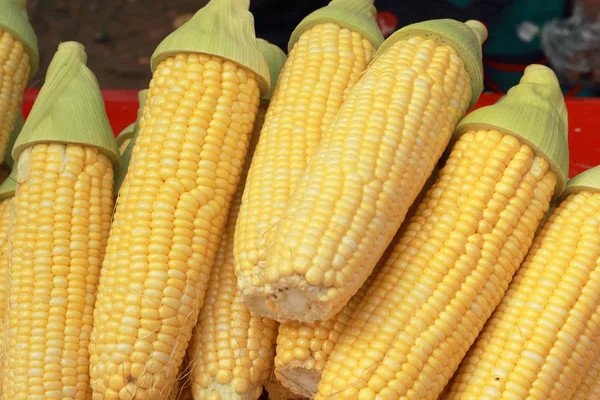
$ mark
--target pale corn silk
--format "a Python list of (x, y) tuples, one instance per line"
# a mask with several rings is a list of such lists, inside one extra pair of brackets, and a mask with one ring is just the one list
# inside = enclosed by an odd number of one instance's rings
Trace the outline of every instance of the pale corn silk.
[[(98, 149), (72, 144), (36, 144), (22, 151), (18, 161), (17, 190), (13, 202), (9, 239), (8, 288), (9, 293), (3, 342), (4, 356), (2, 394), (6, 400), (45, 399), (86, 399), (91, 393), (89, 382), (89, 341), (93, 322), (92, 318), (101, 265), (105, 252), (114, 204), (112, 190), (114, 178), (112, 160)], [(0, 259), (0, 264), (4, 263), (4, 254)]]
[(264, 272), (269, 238), (279, 224), (292, 192), (301, 178), (308, 163), (315, 153), (323, 134), (329, 127), (346, 97), (372, 60), (374, 53), (373, 45), (357, 33), (333, 23), (327, 23), (312, 27), (302, 34), (290, 52), (282, 70), (268, 109), (258, 145), (251, 164), (247, 184), (244, 191), (238, 224), (235, 231), (234, 256), (236, 273), (242, 292), (242, 298), (250, 307), (264, 315), (273, 317), (272, 310), (266, 306)]
[(30, 69), (30, 58), (23, 44), (10, 33), (4, 30), (0, 26), (0, 69), (2, 72), (0, 75), (0, 88), (2, 88), (2, 95), (0, 98), (0, 164), (5, 154), (10, 135), (17, 120), (23, 98), (23, 92), (29, 79)]
[(375, 399), (378, 395), (390, 399), (413, 398), (436, 400), (505, 292), (514, 274), (529, 249), (540, 221), (547, 210), (557, 182), (556, 176), (545, 159), (535, 155), (532, 149), (515, 137), (492, 131), (465, 132), (454, 145), (440, 175), (419, 205), (414, 215), (394, 239), (393, 248), (325, 367), (316, 399)]
[(451, 46), (439, 46), (432, 40), (417, 36), (396, 43), (374, 60), (348, 96), (330, 129), (326, 132), (315, 156), (309, 164), (303, 178), (294, 191), (285, 214), (267, 245), (266, 280), (274, 294), (285, 299), (286, 293), (300, 294), (308, 310), (286, 306), (283, 300), (278, 303), (282, 317), (310, 322), (329, 318), (340, 310), (365, 281), (402, 222), (409, 207), (425, 183), (447, 144), (459, 118), (464, 114), (471, 98), (470, 77), (460, 56)]
[(241, 300), (234, 269), (233, 253), (234, 243), (234, 234), (249, 164), (265, 118), (266, 104), (261, 104), (256, 120), (245, 167), (232, 203), (228, 219), (222, 235), (214, 266), (211, 273), (203, 306), (189, 346), (191, 392), (199, 399), (211, 399), (219, 396), (235, 399), (258, 399), (263, 389), (263, 384), (271, 375), (278, 324), (274, 321), (251, 313)]
[(232, 62), (201, 54), (179, 54), (160, 63), (153, 74), (128, 171), (120, 190), (99, 286), (90, 351), (90, 372), (95, 399), (112, 398), (162, 399), (169, 395), (176, 383), (179, 371), (201, 307), (231, 202), (239, 181), (260, 98), (260, 90), (256, 75)]
[(484, 393), (493, 398), (568, 399), (579, 398), (595, 399), (600, 395), (599, 386), (596, 379), (600, 349), (600, 301), (598, 290), (600, 283), (600, 194), (586, 191), (568, 196), (555, 210), (537, 236), (525, 261), (515, 276), (503, 299), (461, 365), (448, 388), (444, 399), (478, 398)]

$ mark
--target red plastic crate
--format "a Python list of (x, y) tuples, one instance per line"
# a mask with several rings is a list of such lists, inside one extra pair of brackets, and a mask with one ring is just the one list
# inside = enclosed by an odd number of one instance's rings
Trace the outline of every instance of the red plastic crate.
[[(571, 177), (589, 168), (600, 164), (600, 99), (592, 98), (568, 98), (566, 101), (569, 114), (570, 175)], [(138, 106), (137, 91), (129, 90), (104, 90), (103, 95), (107, 112), (115, 135), (135, 120)], [(26, 118), (39, 91), (40, 90), (31, 89), (25, 92), (23, 110)], [(497, 95), (483, 94), (475, 108), (492, 104), (500, 97)]]

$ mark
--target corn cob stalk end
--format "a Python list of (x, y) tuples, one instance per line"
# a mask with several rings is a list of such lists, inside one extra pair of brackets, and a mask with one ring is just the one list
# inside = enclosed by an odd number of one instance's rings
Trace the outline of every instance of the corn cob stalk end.
[(375, 56), (376, 58), (394, 44), (398, 41), (403, 40), (416, 36), (422, 36), (433, 40), (440, 45), (451, 45), (460, 55), (471, 78), (471, 85), (472, 89), (471, 96), (470, 108), (476, 104), (483, 89), (482, 45), (487, 38), (487, 30), (481, 22), (472, 20), (465, 23), (449, 19), (437, 19), (413, 24), (405, 27), (392, 34), (380, 47)]
[(557, 186), (554, 195), (559, 195), (565, 187), (568, 175), (569, 162), (568, 139), (568, 123), (566, 106), (557, 77), (551, 69), (545, 66), (533, 64), (527, 67), (519, 84), (510, 89), (507, 94), (493, 105), (476, 110), (467, 116), (458, 124), (455, 135), (460, 135), (468, 131), (487, 130), (495, 129), (518, 137), (533, 148), (549, 162), (557, 177)]
[(121, 156), (121, 165), (115, 170), (114, 187), (114, 194), (117, 195), (127, 172), (131, 157), (132, 150), (138, 134), (140, 118), (141, 118), (147, 97), (148, 89), (145, 89), (138, 92), (138, 109), (136, 121), (130, 125), (132, 129), (129, 143)]
[(17, 181), (17, 164), (13, 164), (10, 174), (0, 185), (0, 201), (1, 201), (14, 196), (16, 191)]
[(589, 169), (579, 174), (572, 178), (568, 181), (564, 190), (559, 196), (558, 203), (567, 197), (572, 194), (582, 191), (599, 192), (600, 190), (600, 165)]
[(358, 33), (371, 42), (374, 48), (378, 48), (382, 44), (384, 40), (379, 27), (376, 21), (376, 11), (373, 0), (332, 0), (328, 5), (313, 12), (303, 19), (294, 30), (290, 38), (288, 45), (288, 51), (290, 51), (303, 33), (314, 26), (327, 23), (334, 23)]
[(151, 67), (153, 71), (164, 60), (179, 53), (201, 53), (220, 57), (234, 62), (257, 74), (261, 89), (261, 93), (266, 94), (270, 88), (270, 80), (268, 66), (257, 44), (254, 27), (254, 19), (249, 10), (250, 0), (212, 0), (201, 9), (186, 23), (163, 40), (156, 49), (151, 60)]
[(23, 127), (25, 121), (24, 120), (22, 113), (19, 113), (18, 117), (8, 142), (5, 155), (2, 163), (9, 167), (7, 168), (12, 168), (14, 161), (11, 155), (12, 150), (17, 139)]
[(27, 148), (35, 144), (48, 142), (70, 144), (78, 144), (97, 148), (109, 156), (115, 165), (120, 164), (120, 154), (107, 116), (105, 111), (103, 99), (95, 76), (85, 65), (87, 58), (84, 46), (76, 42), (65, 42), (60, 44), (48, 68), (46, 80), (22, 129), (14, 145), (12, 152), (13, 160), (18, 160), (21, 153)]
[(25, 47), (30, 57), (30, 78), (36, 73), (39, 67), (39, 53), (37, 37), (29, 21), (26, 4), (26, 0), (2, 0), (0, 3), (0, 27), (7, 30), (17, 38)]
[(286, 54), (277, 46), (263, 39), (259, 38), (257, 40), (259, 49), (265, 58), (269, 69), (271, 86), (270, 84), (270, 90), (261, 97), (262, 100), (270, 101), (273, 92), (277, 82), (279, 74), (287, 58)]

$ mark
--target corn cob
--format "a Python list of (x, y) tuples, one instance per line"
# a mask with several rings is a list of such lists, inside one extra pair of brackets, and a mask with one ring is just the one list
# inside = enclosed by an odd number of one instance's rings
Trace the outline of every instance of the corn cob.
[[(139, 123), (144, 111), (148, 90), (146, 89), (138, 92), (138, 109), (136, 121), (131, 126), (131, 135), (127, 137), (128, 133), (122, 132), (117, 138), (117, 143), (120, 147), (121, 159), (121, 165), (115, 172), (115, 181), (114, 194), (117, 195), (120, 188), (127, 173), (131, 157), (132, 150), (139, 132)], [(121, 142), (119, 142), (119, 138), (121, 138)], [(125, 134), (125, 137), (121, 136)]]
[(4, 181), (8, 177), (12, 170), (14, 163), (11, 153), (15, 142), (24, 124), (23, 114), (19, 112), (18, 117), (13, 130), (9, 138), (9, 140), (2, 163), (0, 165), (0, 181)]
[(37, 38), (28, 18), (25, 0), (1, 0), (0, 5), (0, 72), (0, 88), (2, 88), (2, 95), (0, 99), (0, 164), (2, 163), (9, 141), (10, 135), (14, 128), (18, 118), (23, 98), (23, 92), (28, 80), (37, 72), (39, 61)]
[(511, 279), (531, 244), (538, 224), (547, 210), (556, 186), (558, 194), (564, 186), (568, 168), (567, 123), (566, 110), (558, 81), (550, 69), (542, 66), (530, 66), (517, 86), (495, 105), (475, 111), (461, 121), (456, 132), (456, 141), (438, 178), (399, 237), (397, 243), (355, 312), (353, 318), (326, 365), (316, 398), (363, 399), (437, 399), (439, 395), (503, 295)]
[(586, 373), (577, 389), (571, 398), (571, 400), (595, 400), (600, 399), (600, 357), (597, 357), (592, 364), (586, 371)]
[(90, 371), (95, 399), (161, 399), (169, 395), (174, 385), (204, 298), (206, 288), (230, 205), (238, 184), (262, 91), (267, 92), (269, 88), (268, 66), (257, 45), (248, 0), (212, 0), (188, 22), (165, 39), (158, 47), (151, 60), (153, 75), (128, 171), (120, 189), (99, 285), (90, 350)]
[(289, 201), (289, 205), (267, 245), (265, 276), (267, 303), (278, 321), (294, 320), (309, 322), (331, 318), (342, 308), (365, 281), (402, 222), (409, 207), (420, 191), (446, 146), (459, 119), (481, 94), (481, 44), (486, 34), (485, 26), (474, 20), (465, 24), (450, 20), (436, 20), (409, 26), (399, 31), (381, 46), (373, 62), (349, 94), (330, 129), (325, 132), (321, 143)]
[[(188, 352), (192, 367), (192, 391), (197, 400), (217, 398), (255, 400), (261, 395), (263, 383), (269, 376), (274, 355), (274, 343), (277, 332), (277, 322), (250, 314), (246, 306), (241, 302), (233, 262), (233, 237), (247, 171), (254, 148), (260, 133), (269, 99), (268, 94), (261, 99), (261, 104), (255, 123), (246, 163), (238, 189), (235, 195), (209, 280), (204, 304), (194, 331)], [(271, 75), (271, 82), (276, 82), (278, 74), (285, 60), (285, 53), (277, 47), (259, 39), (259, 45), (268, 62)]]
[(302, 400), (306, 398), (293, 393), (283, 386), (281, 384), (273, 375), (269, 380), (264, 386), (268, 394), (268, 400)]
[[(5, 315), (7, 307), (8, 285), (8, 253), (9, 247), (8, 243), (9, 233), (11, 230), (11, 215), (13, 208), (13, 200), (16, 189), (16, 166), (14, 166), (10, 176), (0, 184), (0, 354), (5, 355), (7, 350), (3, 339), (5, 326)], [(2, 391), (2, 381), (4, 373), (4, 368), (0, 368), (0, 398)]]
[(90, 393), (88, 345), (92, 326), (92, 315), (100, 269), (106, 246), (113, 207), (113, 163), (119, 160), (118, 148), (105, 112), (98, 84), (93, 74), (86, 66), (86, 55), (83, 46), (75, 42), (61, 43), (48, 69), (45, 83), (22, 130), (15, 143), (12, 154), (17, 163), (17, 187), (14, 201), (14, 214), (9, 241), (9, 291), (5, 340), (6, 353), (3, 382), (3, 398), (8, 400), (35, 399), (86, 399)]
[(600, 166), (572, 178), (562, 196), (562, 201), (538, 234), (530, 251), (501, 302), (458, 370), (444, 396), (448, 399), (570, 399), (584, 380), (586, 370), (600, 357), (600, 299), (598, 293), (600, 282)]
[(298, 183), (307, 164), (314, 154), (324, 132), (328, 129), (349, 90), (354, 86), (372, 59), (375, 50), (383, 40), (374, 17), (373, 0), (333, 0), (329, 5), (307, 16), (295, 29), (289, 43), (289, 56), (284, 66), (274, 92), (250, 169), (235, 234), (234, 253), (236, 273), (243, 300), (253, 311), (268, 317), (274, 316), (265, 303), (264, 288), (264, 266), (268, 237), (279, 223), (292, 191)]
[[(277, 340), (275, 363), (277, 381), (292, 392), (302, 397), (312, 399), (316, 393), (323, 369), (327, 360), (351, 319), (356, 308), (365, 295), (382, 262), (380, 262), (375, 268), (369, 278), (339, 313), (331, 319), (312, 323), (303, 323), (296, 321), (288, 321), (280, 325)], [(436, 167), (407, 214), (407, 219), (414, 214), (417, 206), (426, 193), (426, 189), (432, 185), (439, 172)], [(386, 252), (393, 248), (393, 241)], [(384, 254), (380, 260), (384, 260), (388, 257)]]

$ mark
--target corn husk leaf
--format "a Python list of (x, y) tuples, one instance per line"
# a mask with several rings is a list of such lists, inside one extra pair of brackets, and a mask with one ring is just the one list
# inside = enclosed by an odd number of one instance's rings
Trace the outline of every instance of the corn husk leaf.
[(14, 163), (12, 167), (11, 171), (9, 175), (0, 185), (0, 201), (14, 196), (16, 192), (17, 182), (17, 163)]
[(271, 86), (269, 91), (260, 98), (263, 100), (270, 100), (278, 79), (281, 70), (287, 58), (286, 54), (277, 46), (268, 42), (268, 41), (258, 38), (257, 41), (259, 48), (266, 60), (269, 69)]
[(134, 147), (139, 131), (139, 123), (143, 113), (147, 97), (148, 90), (146, 89), (138, 92), (138, 111), (136, 120), (133, 125), (133, 130), (131, 139), (126, 148), (121, 156), (121, 165), (115, 170), (114, 187), (114, 194), (117, 195), (127, 173), (132, 153), (133, 145)]
[(589, 169), (577, 175), (569, 180), (564, 191), (561, 194), (559, 198), (559, 202), (563, 200), (570, 195), (581, 191), (600, 192), (600, 165)]
[(134, 130), (135, 122), (133, 122), (126, 127), (117, 135), (116, 140), (118, 146), (120, 147), (126, 140), (131, 138), (133, 136)]
[(24, 125), (24, 119), (22, 113), (19, 113), (18, 117), (12, 132), (9, 139), (4, 157), (3, 162), (8, 168), (12, 168), (14, 161), (11, 154), (12, 150), (17, 139)]
[(109, 156), (115, 165), (120, 164), (120, 154), (107, 116), (99, 86), (95, 76), (86, 66), (87, 57), (84, 46), (76, 42), (65, 42), (60, 44), (48, 68), (45, 82), (37, 98), (12, 151), (13, 160), (17, 160), (24, 149), (39, 143), (52, 143), (75, 144), (97, 148)]
[(0, 27), (13, 34), (24, 46), (29, 54), (31, 67), (30, 78), (36, 73), (39, 67), (39, 53), (37, 37), (28, 17), (26, 0), (0, 0)]
[(408, 39), (417, 36), (421, 36), (432, 40), (441, 45), (448, 45), (453, 47), (460, 55), (471, 78), (471, 84), (472, 90), (469, 108), (473, 107), (477, 102), (483, 90), (482, 45), (487, 37), (487, 30), (484, 25), (477, 21), (468, 21), (465, 23), (450, 19), (438, 19), (412, 24), (400, 29), (386, 39), (377, 52), (375, 58), (399, 41)]
[(159, 64), (166, 59), (180, 53), (199, 53), (217, 56), (235, 62), (253, 72), (257, 75), (260, 85), (262, 94), (268, 93), (270, 88), (270, 81), (268, 65), (258, 46), (254, 28), (254, 19), (249, 10), (249, 0), (212, 0), (201, 9), (186, 23), (163, 40), (156, 49), (151, 60), (151, 67), (153, 72)]
[(525, 70), (519, 84), (510, 89), (506, 95), (500, 99), (493, 105), (481, 108), (472, 112), (463, 119), (456, 128), (455, 137), (469, 131), (494, 129), (515, 136), (532, 147), (538, 155), (543, 157), (547, 160), (558, 179), (555, 197), (561, 193), (565, 186), (568, 177), (569, 161), (568, 136), (568, 119), (566, 107), (558, 79), (551, 69), (542, 65), (530, 65)]
[(358, 33), (370, 42), (376, 50), (384, 41), (384, 39), (376, 20), (376, 9), (374, 6), (374, 0), (332, 0), (328, 5), (313, 12), (303, 19), (294, 30), (287, 45), (290, 52), (298, 40), (303, 33), (314, 26), (329, 23), (336, 23), (342, 27)]

